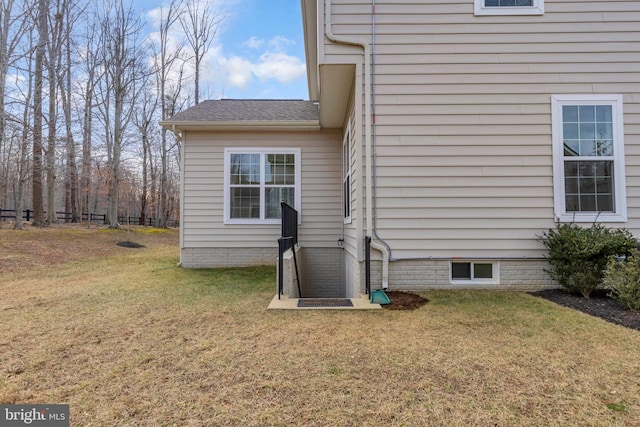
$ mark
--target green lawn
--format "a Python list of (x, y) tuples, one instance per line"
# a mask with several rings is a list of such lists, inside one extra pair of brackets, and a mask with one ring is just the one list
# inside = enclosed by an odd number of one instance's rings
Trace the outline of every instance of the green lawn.
[(268, 267), (228, 270), (187, 270), (176, 267), (177, 251), (173, 245), (150, 245), (147, 249), (123, 251), (101, 259), (75, 261), (8, 274), (0, 284), (0, 403), (69, 403), (73, 426), (97, 425), (258, 426), (272, 425), (419, 426), (425, 425), (540, 426), (640, 426), (640, 333), (522, 294), (490, 291), (424, 292), (430, 302), (416, 311), (266, 311), (267, 305), (275, 293), (275, 269)]

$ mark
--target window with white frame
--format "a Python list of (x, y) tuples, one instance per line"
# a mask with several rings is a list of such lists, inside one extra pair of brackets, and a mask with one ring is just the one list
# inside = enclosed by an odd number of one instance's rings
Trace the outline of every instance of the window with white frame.
[(553, 95), (552, 101), (553, 164), (554, 170), (554, 207), (557, 220), (567, 222), (619, 222), (626, 221), (626, 202), (624, 156), (623, 113), (623, 95)]
[(474, 0), (474, 11), (475, 15), (540, 15), (544, 14), (544, 0)]
[(285, 202), (300, 212), (300, 149), (280, 148), (226, 148), (225, 152), (224, 201), (224, 223), (279, 223), (281, 215), (281, 202)]
[(450, 279), (451, 283), (458, 284), (472, 283), (477, 284), (494, 284), (499, 283), (499, 266), (498, 262), (486, 261), (451, 261), (450, 266)]
[(350, 132), (350, 126), (347, 127), (343, 141), (343, 213), (344, 223), (351, 223), (351, 155)]

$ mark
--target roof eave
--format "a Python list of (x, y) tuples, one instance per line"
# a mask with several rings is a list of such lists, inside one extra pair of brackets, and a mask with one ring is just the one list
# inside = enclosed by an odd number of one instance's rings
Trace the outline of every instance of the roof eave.
[(173, 132), (185, 130), (220, 131), (315, 131), (320, 130), (320, 125), (319, 120), (296, 120), (294, 121), (194, 121), (161, 121), (160, 125)]

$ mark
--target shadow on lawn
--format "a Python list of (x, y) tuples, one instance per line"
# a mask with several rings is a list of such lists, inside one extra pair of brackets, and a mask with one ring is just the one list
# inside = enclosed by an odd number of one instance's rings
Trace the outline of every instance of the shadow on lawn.
[[(577, 310), (582, 312), (602, 319), (609, 322), (640, 331), (640, 312), (626, 308), (617, 301), (607, 296), (606, 291), (602, 290), (597, 290), (592, 293), (590, 298), (585, 298), (581, 295), (577, 294), (572, 294), (562, 289), (550, 289), (531, 293), (531, 295), (548, 300), (560, 305)], [(429, 300), (416, 294), (410, 292), (394, 291), (384, 291), (390, 299), (391, 303), (387, 305), (383, 305), (383, 308), (393, 310), (411, 310), (416, 309), (429, 302)]]

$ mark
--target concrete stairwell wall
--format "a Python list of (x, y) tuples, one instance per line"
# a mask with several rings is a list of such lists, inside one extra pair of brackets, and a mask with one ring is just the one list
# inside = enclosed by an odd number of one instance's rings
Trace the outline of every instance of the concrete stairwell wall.
[(344, 267), (343, 248), (313, 248), (305, 247), (301, 257), (304, 271), (301, 281), (303, 296), (310, 298), (346, 298)]
[[(303, 298), (346, 298), (343, 250), (340, 248), (304, 248), (297, 246), (296, 255), (302, 293)], [(299, 298), (294, 261), (293, 252), (290, 250), (284, 253), (283, 262), (283, 293), (291, 298)]]

